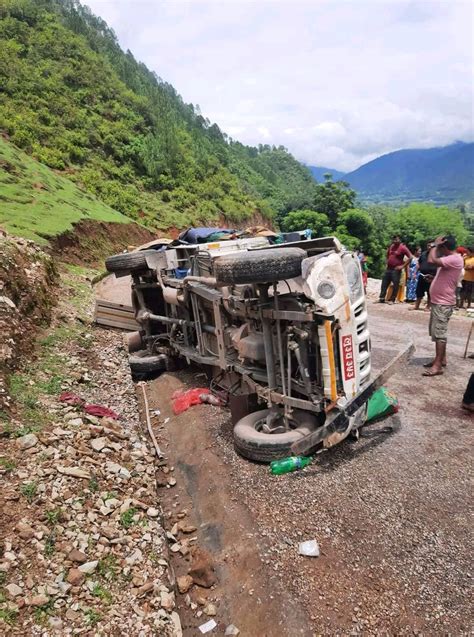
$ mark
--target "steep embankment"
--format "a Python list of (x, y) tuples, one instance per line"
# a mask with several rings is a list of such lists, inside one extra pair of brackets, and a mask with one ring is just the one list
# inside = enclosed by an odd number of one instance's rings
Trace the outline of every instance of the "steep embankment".
[(15, 369), (21, 359), (28, 351), (35, 339), (37, 330), (50, 321), (57, 294), (58, 273), (53, 260), (31, 241), (0, 235), (0, 415), (3, 409), (9, 407), (6, 389), (6, 375)]
[(198, 107), (184, 103), (173, 87), (121, 49), (114, 34), (103, 21), (78, 3), (70, 0), (3, 0), (0, 9), (0, 128), (6, 131), (14, 144), (84, 188), (115, 209), (154, 228), (183, 227), (193, 223), (216, 221), (222, 217), (233, 223), (247, 219), (257, 212), (268, 218), (295, 208), (306, 208), (312, 200), (315, 185), (308, 170), (302, 166), (283, 148), (251, 148), (235, 142), (202, 115)]

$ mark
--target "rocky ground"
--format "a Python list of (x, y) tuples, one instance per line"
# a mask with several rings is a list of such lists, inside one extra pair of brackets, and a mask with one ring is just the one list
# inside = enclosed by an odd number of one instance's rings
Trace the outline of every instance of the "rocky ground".
[[(2, 482), (0, 499), (0, 633), (7, 635), (149, 635), (177, 636), (181, 634), (180, 618), (175, 611), (174, 575), (169, 563), (168, 541), (161, 523), (161, 509), (156, 490), (155, 470), (158, 459), (149, 438), (140, 426), (134, 388), (119, 333), (91, 327), (92, 272), (70, 266), (62, 271), (61, 299), (52, 327), (41, 334), (35, 355), (11, 377), (7, 411), (2, 412), (0, 443), (0, 470)], [(107, 407), (116, 413), (94, 416), (85, 412), (84, 403), (76, 405), (61, 401), (59, 397), (64, 392), (78, 396), (85, 402)], [(166, 487), (171, 489), (175, 482), (171, 476)]]

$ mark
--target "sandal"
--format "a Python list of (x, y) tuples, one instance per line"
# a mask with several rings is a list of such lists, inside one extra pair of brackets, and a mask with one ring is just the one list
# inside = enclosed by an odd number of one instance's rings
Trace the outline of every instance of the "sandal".
[(438, 371), (436, 372), (428, 369), (427, 371), (423, 372), (422, 376), (430, 377), (435, 376), (442, 375), (445, 373), (442, 371)]

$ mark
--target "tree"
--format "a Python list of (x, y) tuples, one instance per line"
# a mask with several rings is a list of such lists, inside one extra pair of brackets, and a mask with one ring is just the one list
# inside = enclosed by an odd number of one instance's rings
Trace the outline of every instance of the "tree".
[(376, 222), (367, 210), (359, 209), (351, 209), (339, 214), (338, 225), (336, 229), (336, 234), (339, 239), (348, 249), (353, 250), (361, 248), (368, 260), (369, 269), (371, 270), (372, 275), (379, 275), (385, 265), (384, 261), (385, 249), (384, 236), (380, 231)]
[(282, 226), (285, 231), (289, 232), (299, 230), (308, 229), (312, 230), (313, 236), (319, 237), (331, 235), (331, 230), (327, 215), (311, 210), (296, 210), (291, 212), (283, 219)]
[(413, 249), (429, 240), (441, 235), (453, 234), (460, 245), (468, 240), (468, 231), (465, 226), (460, 211), (444, 206), (437, 207), (433, 204), (416, 202), (400, 209), (391, 216), (389, 220), (392, 234), (399, 233), (405, 243)]
[(354, 207), (356, 196), (356, 192), (350, 188), (350, 185), (344, 181), (333, 181), (332, 177), (329, 173), (325, 175), (325, 182), (322, 184), (317, 184), (315, 188), (314, 205), (315, 210), (328, 216), (331, 225), (334, 229), (337, 225), (338, 215), (345, 211)]

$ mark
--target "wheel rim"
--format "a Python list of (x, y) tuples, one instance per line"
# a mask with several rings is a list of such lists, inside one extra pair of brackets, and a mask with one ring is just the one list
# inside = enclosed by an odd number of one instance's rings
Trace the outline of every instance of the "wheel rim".
[(257, 432), (266, 434), (270, 435), (275, 434), (287, 433), (288, 431), (292, 431), (298, 428), (298, 423), (292, 420), (289, 420), (289, 426), (286, 430), (283, 420), (283, 416), (281, 416), (273, 422), (278, 423), (282, 423), (270, 428), (267, 424), (266, 417), (260, 419), (255, 423), (254, 428)]

